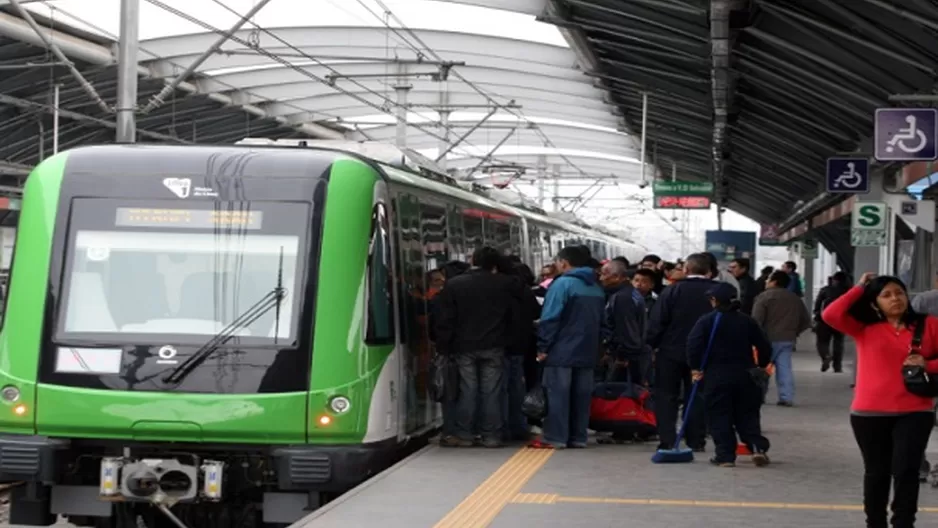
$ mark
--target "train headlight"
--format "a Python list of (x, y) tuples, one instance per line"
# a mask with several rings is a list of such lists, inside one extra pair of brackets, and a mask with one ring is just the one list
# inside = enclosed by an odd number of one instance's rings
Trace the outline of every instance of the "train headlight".
[(8, 385), (0, 389), (0, 396), (4, 401), (11, 402), (15, 402), (19, 400), (20, 396), (20, 392), (18, 388), (12, 385)]
[(351, 404), (349, 399), (343, 396), (336, 396), (330, 400), (329, 405), (330, 409), (337, 414), (342, 414), (346, 412), (350, 409)]

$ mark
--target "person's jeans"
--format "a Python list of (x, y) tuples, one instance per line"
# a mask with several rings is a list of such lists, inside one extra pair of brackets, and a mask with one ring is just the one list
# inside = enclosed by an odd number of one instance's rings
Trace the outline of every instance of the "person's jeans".
[(543, 425), (543, 441), (557, 447), (586, 447), (588, 438), (589, 413), (594, 381), (594, 369), (590, 367), (549, 367), (544, 367), (543, 386), (546, 392), (548, 412)]
[(795, 395), (795, 381), (793, 369), (792, 358), (795, 343), (790, 341), (781, 341), (779, 342), (772, 342), (772, 346), (775, 368), (776, 383), (778, 391), (778, 401), (793, 403)]
[(500, 441), (503, 429), (502, 414), (502, 395), (504, 379), (504, 350), (500, 348), (489, 349), (457, 354), (456, 359), (460, 376), (460, 389), (455, 433), (460, 439), (471, 441), (474, 437), (473, 425), (478, 424), (478, 431), (485, 441)]
[(934, 423), (934, 414), (929, 411), (893, 416), (851, 416), (851, 425), (864, 462), (864, 506), (868, 528), (887, 528), (887, 506), (889, 502), (891, 480), (893, 485), (892, 524), (894, 528), (914, 528), (919, 496), (919, 470)]
[(524, 376), (524, 357), (520, 355), (506, 355), (504, 361), (504, 379), (502, 401), (502, 416), (506, 440), (521, 439), (527, 439), (528, 431), (527, 419), (522, 410), (522, 405), (526, 392)]

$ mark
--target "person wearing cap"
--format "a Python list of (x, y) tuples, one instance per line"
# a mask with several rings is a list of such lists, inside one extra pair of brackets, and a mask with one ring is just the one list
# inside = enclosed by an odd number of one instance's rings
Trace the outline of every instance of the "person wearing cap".
[[(687, 358), (694, 381), (700, 381), (715, 452), (710, 463), (722, 467), (734, 467), (737, 454), (737, 433), (743, 444), (751, 450), (753, 462), (758, 466), (768, 465), (769, 440), (762, 435), (761, 422), (762, 388), (759, 381), (761, 371), (769, 366), (773, 347), (760, 327), (751, 317), (741, 312), (737, 289), (729, 283), (716, 283), (705, 292), (714, 310), (699, 318), (687, 338)], [(711, 331), (713, 338), (706, 364), (702, 362), (710, 342)], [(753, 347), (758, 351), (758, 367), (753, 360)]]

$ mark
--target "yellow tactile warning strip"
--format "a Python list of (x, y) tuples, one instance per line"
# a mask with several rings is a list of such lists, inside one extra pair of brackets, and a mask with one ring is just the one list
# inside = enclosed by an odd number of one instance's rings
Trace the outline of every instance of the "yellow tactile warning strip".
[(554, 452), (553, 450), (524, 448), (515, 454), (440, 521), (433, 528), (483, 528), (489, 525), (501, 511), (533, 476), (540, 470)]
[[(600, 504), (687, 507), (763, 509), (815, 510), (838, 511), (862, 511), (863, 507), (859, 505), (850, 505), (799, 503), (740, 502), (726, 501), (669, 500), (655, 499), (637, 499), (586, 497), (567, 497), (556, 494), (536, 493), (518, 493), (509, 501), (514, 504), (543, 504), (547, 505), (563, 503)], [(919, 507), (919, 513), (938, 513), (938, 507)]]

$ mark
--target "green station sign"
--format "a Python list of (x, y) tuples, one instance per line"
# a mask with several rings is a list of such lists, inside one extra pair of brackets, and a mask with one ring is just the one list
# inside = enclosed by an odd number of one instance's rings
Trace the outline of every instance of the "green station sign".
[(714, 186), (712, 182), (696, 182), (674, 181), (666, 181), (660, 180), (653, 183), (653, 192), (655, 196), (700, 196), (711, 197), (714, 190)]

